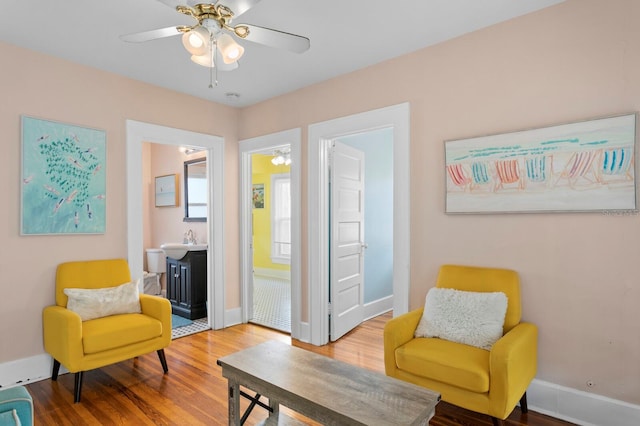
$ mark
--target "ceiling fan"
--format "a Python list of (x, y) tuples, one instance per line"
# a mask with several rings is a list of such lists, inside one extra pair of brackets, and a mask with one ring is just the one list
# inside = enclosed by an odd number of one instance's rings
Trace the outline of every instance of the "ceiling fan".
[(248, 24), (232, 24), (233, 20), (257, 4), (261, 0), (220, 0), (214, 3), (203, 3), (199, 0), (157, 0), (170, 7), (175, 8), (178, 12), (191, 17), (196, 21), (192, 26), (183, 25), (140, 32), (121, 36), (122, 40), (129, 42), (143, 42), (182, 34), (182, 42), (186, 50), (192, 54), (191, 60), (202, 66), (224, 70), (231, 70), (238, 67), (237, 60), (244, 54), (244, 48), (233, 39), (236, 38), (291, 51), (297, 53), (301, 53), (309, 49), (310, 44), (309, 38), (276, 30)]

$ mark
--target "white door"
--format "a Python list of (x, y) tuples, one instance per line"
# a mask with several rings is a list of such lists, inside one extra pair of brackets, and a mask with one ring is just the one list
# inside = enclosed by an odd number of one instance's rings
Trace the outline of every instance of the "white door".
[(335, 341), (362, 322), (364, 318), (363, 296), (364, 274), (364, 250), (366, 246), (364, 240), (364, 153), (334, 140), (331, 155), (331, 177), (330, 250), (330, 330), (331, 340)]

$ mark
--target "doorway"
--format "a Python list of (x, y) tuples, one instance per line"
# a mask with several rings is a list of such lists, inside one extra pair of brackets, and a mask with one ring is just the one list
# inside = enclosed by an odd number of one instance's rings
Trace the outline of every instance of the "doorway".
[[(240, 155), (240, 195), (241, 205), (240, 210), (241, 222), (240, 226), (241, 266), (241, 291), (242, 321), (246, 323), (254, 319), (254, 297), (256, 288), (255, 281), (264, 277), (280, 282), (274, 285), (282, 284), (283, 278), (289, 278), (290, 302), (287, 306), (280, 306), (280, 310), (288, 310), (290, 314), (290, 333), (293, 338), (299, 338), (301, 331), (300, 317), (301, 313), (301, 288), (300, 274), (301, 262), (300, 209), (300, 161), (301, 157), (300, 148), (301, 132), (299, 128), (240, 141), (239, 145)], [(274, 157), (274, 151), (287, 151), (291, 162), (289, 167), (290, 201), (290, 243), (280, 248), (289, 252), (289, 267), (274, 266), (273, 257), (278, 261), (278, 253), (271, 253), (273, 241), (261, 242), (267, 246), (269, 260), (257, 264), (253, 261), (257, 257), (254, 245), (256, 225), (271, 227), (271, 209), (269, 209), (269, 219), (261, 225), (254, 223), (261, 216), (265, 216), (268, 210), (254, 204), (254, 195), (259, 195), (267, 186), (270, 191), (265, 191), (263, 203), (272, 203), (271, 198), (272, 176), (283, 174), (273, 172), (263, 174), (254, 181), (252, 161), (254, 155), (263, 156), (262, 160), (270, 162)], [(276, 295), (277, 288), (272, 294), (278, 304), (282, 305), (282, 298)], [(266, 186), (267, 175), (269, 182)], [(261, 281), (258, 285), (265, 284)]]
[(309, 340), (313, 345), (324, 345), (330, 340), (329, 313), (330, 252), (329, 245), (330, 216), (328, 199), (330, 192), (328, 151), (333, 141), (347, 136), (379, 129), (391, 128), (393, 135), (393, 314), (397, 316), (408, 311), (409, 303), (409, 262), (410, 202), (409, 103), (392, 106), (316, 124), (309, 125), (309, 204), (308, 217), (309, 239), (308, 243), (309, 257), (308, 277), (309, 287), (309, 300), (314, 302), (309, 304), (310, 331)]
[(206, 150), (210, 165), (207, 169), (207, 178), (210, 183), (208, 198), (208, 218), (206, 230), (208, 243), (207, 260), (207, 281), (208, 323), (211, 328), (220, 329), (224, 327), (225, 306), (224, 287), (224, 226), (223, 222), (224, 202), (224, 141), (221, 137), (203, 134), (141, 122), (126, 120), (127, 165), (127, 233), (128, 261), (132, 278), (143, 278), (143, 213), (144, 209), (142, 189), (142, 154), (144, 141), (168, 145), (201, 147)]
[[(207, 163), (206, 152), (193, 146), (178, 146), (148, 142), (143, 144), (143, 191), (145, 210), (143, 214), (143, 239), (148, 261), (150, 255), (155, 257), (156, 263), (151, 262), (147, 264), (145, 280), (159, 282), (162, 290), (152, 289), (172, 303), (172, 339), (210, 329), (207, 316), (208, 307), (207, 292), (207, 211), (207, 196), (210, 191), (206, 175)], [(187, 242), (204, 247), (205, 251), (190, 252), (183, 259), (165, 258), (160, 248), (163, 243), (180, 243)], [(166, 202), (157, 191), (158, 180), (168, 178), (176, 185), (176, 191)]]
[(393, 128), (384, 128), (337, 138), (332, 144), (330, 156), (331, 196), (330, 230), (331, 234), (330, 253), (330, 340), (334, 342), (363, 321), (392, 310), (393, 306)]
[(291, 186), (290, 170), (291, 168), (290, 145), (282, 145), (251, 155), (252, 195), (251, 245), (252, 251), (252, 270), (251, 285), (248, 291), (252, 293), (253, 304), (248, 306), (249, 322), (287, 333), (291, 333), (291, 198), (290, 190)]

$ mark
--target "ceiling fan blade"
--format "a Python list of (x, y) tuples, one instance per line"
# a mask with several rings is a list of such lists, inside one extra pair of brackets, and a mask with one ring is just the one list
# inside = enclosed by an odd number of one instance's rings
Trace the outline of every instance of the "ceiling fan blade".
[(234, 18), (242, 14), (260, 2), (262, 0), (190, 0), (157, 0), (160, 2), (174, 9), (179, 5), (192, 7), (198, 4), (221, 4), (229, 8), (234, 14)]
[(297, 53), (302, 53), (310, 48), (310, 40), (305, 37), (267, 28), (246, 24), (238, 24), (237, 27), (247, 27), (250, 33), (243, 39), (276, 48), (285, 49)]
[(169, 27), (165, 28), (129, 34), (120, 36), (120, 39), (127, 42), (131, 42), (135, 43), (144, 42), (156, 39), (168, 37), (177, 35), (182, 34), (176, 27)]
[(202, 3), (205, 1), (200, 1), (196, 2), (184, 0), (157, 0), (160, 2), (170, 7), (175, 10), (178, 5), (186, 5), (193, 6), (193, 4), (198, 3)]
[[(221, 0), (216, 3), (226, 6), (233, 12), (235, 18), (241, 15), (261, 1), (262, 0)], [(165, 1), (171, 1), (167, 0)]]

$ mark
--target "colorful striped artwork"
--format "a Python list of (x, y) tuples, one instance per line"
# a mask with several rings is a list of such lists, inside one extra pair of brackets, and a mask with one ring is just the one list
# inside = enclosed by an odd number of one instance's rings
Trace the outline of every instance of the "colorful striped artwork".
[(496, 135), (445, 141), (446, 171), (446, 213), (487, 213), (636, 210), (635, 167), (636, 113), (624, 115)]
[(101, 234), (105, 232), (105, 218), (106, 188), (105, 169), (106, 155), (105, 151), (106, 135), (104, 131), (92, 129), (46, 120), (23, 116), (22, 123), (21, 235), (63, 234)]

